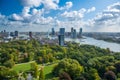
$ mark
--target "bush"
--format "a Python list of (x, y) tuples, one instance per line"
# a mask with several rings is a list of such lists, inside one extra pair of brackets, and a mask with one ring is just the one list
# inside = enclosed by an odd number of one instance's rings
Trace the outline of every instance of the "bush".
[(12, 59), (10, 60), (9, 60), (5, 62), (4, 61), (4, 66), (11, 68), (15, 65), (15, 63)]

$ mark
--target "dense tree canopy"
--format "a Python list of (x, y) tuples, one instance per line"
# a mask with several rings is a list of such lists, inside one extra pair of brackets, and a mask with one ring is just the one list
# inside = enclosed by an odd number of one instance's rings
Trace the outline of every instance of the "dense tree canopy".
[(62, 61), (61, 59), (61, 63), (60, 61), (57, 66), (56, 65), (53, 71), (55, 75), (58, 75), (65, 72), (69, 74), (73, 80), (75, 79), (82, 74), (84, 70), (82, 66), (78, 63), (79, 62), (73, 59), (63, 59)]
[[(16, 64), (32, 61), (34, 61), (37, 63), (33, 63), (32, 66), (33, 66), (30, 71), (34, 72), (33, 75), (34, 75), (33, 77), (37, 78), (38, 75), (39, 77), (39, 73), (37, 64), (45, 65), (46, 67), (46, 63), (50, 63), (51, 64), (57, 61), (58, 61), (58, 65), (56, 65), (53, 71), (53, 74), (60, 78), (68, 78), (74, 80), (84, 79), (91, 80), (97, 80), (104, 79), (105, 77), (105, 73), (107, 74), (108, 71), (112, 71), (115, 74), (116, 78), (120, 78), (120, 53), (116, 53), (112, 52), (111, 53), (109, 49), (102, 49), (98, 47), (89, 45), (80, 45), (77, 43), (67, 42), (65, 47), (57, 45), (54, 45), (52, 46), (48, 44), (42, 45), (39, 42), (39, 41), (32, 39), (34, 40), (18, 40), (6, 43), (1, 43), (0, 46), (0, 77), (5, 78), (10, 75), (11, 76), (9, 73), (10, 73), (16, 76), (17, 73), (15, 71), (11, 71), (11, 68)], [(57, 79), (59, 78), (53, 78), (53, 80)], [(88, 74), (91, 73), (93, 74)], [(7, 71), (9, 72), (6, 72)]]

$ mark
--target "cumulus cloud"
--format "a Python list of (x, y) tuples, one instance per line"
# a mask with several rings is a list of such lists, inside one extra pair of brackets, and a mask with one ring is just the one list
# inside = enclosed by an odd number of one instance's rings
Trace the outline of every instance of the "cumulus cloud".
[[(97, 9), (94, 7), (92, 7), (88, 9), (83, 8), (78, 10), (74, 10), (74, 11), (69, 10), (73, 5), (73, 3), (69, 1), (70, 2), (66, 2), (64, 6), (58, 6), (59, 2), (59, 0), (19, 0), (21, 1), (24, 8), (20, 14), (17, 14), (15, 13), (9, 16), (5, 16), (0, 14), (0, 23), (2, 26), (13, 27), (9, 29), (11, 29), (17, 27), (22, 30), (23, 28), (23, 31), (26, 27), (26, 31), (28, 28), (32, 30), (34, 26), (34, 29), (39, 30), (39, 27), (41, 27), (41, 30), (46, 30), (42, 28), (46, 27), (46, 29), (48, 29), (52, 27), (56, 24), (56, 26), (60, 27), (64, 27), (68, 29), (69, 28), (70, 30), (70, 27), (76, 27), (74, 28), (79, 29), (79, 27), (83, 27), (83, 25), (85, 29), (89, 31), (120, 31), (120, 2), (115, 3), (109, 6), (102, 12), (98, 14), (92, 19), (85, 21), (84, 20), (85, 15), (90, 13), (91, 12), (95, 11)], [(50, 16), (44, 17), (43, 14), (48, 14), (44, 12), (46, 11), (50, 11), (51, 10), (63, 10), (59, 13), (61, 14), (55, 17), (57, 18), (54, 18)], [(41, 8), (38, 7), (42, 5), (44, 6)], [(59, 18), (61, 19), (63, 20), (59, 20)], [(64, 13), (61, 13), (62, 12)]]
[(48, 9), (53, 9), (54, 10), (58, 9), (58, 5), (59, 1), (51, 0), (44, 0), (41, 2), (43, 2), (45, 9), (50, 10)]
[(53, 18), (51, 17), (46, 17), (46, 18), (43, 16), (42, 15), (44, 11), (44, 9), (34, 9), (36, 8), (32, 9), (31, 14), (30, 12), (30, 8), (28, 7), (24, 7), (24, 8), (21, 14), (14, 14), (9, 17), (10, 20), (17, 21), (22, 21), (20, 22), (25, 23), (38, 24), (47, 24), (53, 21)]
[(62, 17), (71, 18), (83, 18), (84, 14), (84, 12), (87, 10), (83, 8), (83, 9), (78, 10), (80, 11), (69, 11), (71, 12), (66, 11), (62, 14), (61, 15)]
[(67, 9), (67, 10), (71, 8), (73, 5), (73, 3), (69, 1), (70, 2), (66, 2), (66, 5), (62, 7), (59, 8), (59, 10), (62, 10)]
[(13, 14), (12, 16), (12, 20), (18, 21), (22, 21), (24, 19), (22, 17), (16, 14)]
[(73, 6), (72, 2), (66, 2), (66, 9), (68, 9), (72, 7)]
[(20, 0), (23, 6), (32, 8), (33, 7), (38, 7), (43, 4), (45, 9), (49, 9), (47, 10), (51, 9), (55, 9), (54, 10), (58, 9), (58, 6), (59, 0)]
[[(21, 21), (25, 23), (38, 23), (36, 24), (41, 23), (43, 24), (43, 20), (45, 24), (46, 23), (50, 21), (52, 17), (50, 18), (51, 17), (44, 18), (43, 14), (47, 14), (45, 13), (52, 9), (55, 10), (60, 9), (58, 5), (59, 1), (60, 0), (21, 0), (21, 2), (24, 7), (21, 13), (19, 14), (17, 14), (15, 13), (10, 16), (9, 19), (15, 21)], [(72, 2), (66, 2), (66, 5), (63, 7), (67, 9), (71, 7), (72, 7)], [(41, 8), (40, 9), (35, 7), (38, 7), (42, 4), (45, 6)]]
[(29, 19), (32, 15), (28, 12), (30, 12), (30, 7), (24, 7), (21, 14), (16, 14), (14, 13), (10, 18), (11, 20), (18, 21), (24, 21), (28, 19), (29, 21)]
[(26, 7), (39, 7), (41, 5), (42, 1), (43, 0), (20, 0), (22, 5)]
[(70, 20), (76, 20), (77, 19), (78, 20), (83, 18), (85, 14), (87, 14), (93, 11), (95, 11), (95, 7), (91, 7), (93, 8), (87, 9), (83, 8), (79, 10), (73, 11), (68, 11), (70, 12), (66, 11), (60, 15), (63, 16), (61, 17), (68, 18)]
[[(30, 19), (32, 20), (30, 20), (31, 22), (16, 21), (11, 20), (10, 21), (8, 17), (0, 14), (0, 27), (1, 25), (0, 30), (4, 30), (5, 29), (11, 31), (17, 30), (22, 31), (46, 31), (54, 26), (52, 26), (53, 21), (54, 21), (52, 17), (43, 18), (45, 17), (37, 18), (35, 19), (31, 17)], [(46, 30), (45, 28), (46, 26)]]
[(120, 12), (120, 2), (116, 2), (118, 3), (115, 3), (107, 7), (107, 10), (104, 11), (115, 12)]
[(97, 22), (98, 21), (99, 22), (103, 22), (111, 20), (115, 20), (120, 17), (120, 11), (119, 6), (120, 8), (120, 3), (115, 3), (115, 4), (108, 6), (106, 10), (105, 10), (101, 13), (100, 13), (93, 19)]
[(96, 9), (97, 8), (93, 7), (89, 9), (88, 8), (87, 13), (89, 13), (95, 11)]
[(94, 27), (94, 30), (99, 31), (117, 31), (115, 32), (120, 31), (120, 26), (119, 28), (120, 24), (120, 2), (116, 2), (118, 3), (115, 3), (107, 7), (107, 9), (106, 9), (102, 12), (97, 14), (96, 17), (88, 21), (87, 26), (91, 26)]
[[(29, 22), (32, 23), (30, 22), (34, 23), (32, 22), (39, 23), (42, 21), (42, 15), (45, 14), (47, 14), (45, 13), (52, 9), (55, 10), (59, 9), (58, 2), (59, 4), (59, 0), (20, 0), (24, 8), (23, 9), (21, 13), (19, 14), (17, 14), (15, 13), (11, 15), (10, 20), (19, 21), (25, 22)], [(69, 1), (68, 3), (65, 4), (67, 4), (67, 8), (69, 8), (71, 4)], [(35, 8), (40, 6), (43, 5), (45, 5), (43, 7), (39, 9), (40, 8)]]
[[(53, 25), (55, 21), (53, 18), (54, 17), (47, 16), (49, 17), (44, 17), (43, 14), (47, 14), (45, 12), (52, 10), (60, 10), (60, 8), (58, 4), (59, 4), (59, 0), (20, 0), (21, 4), (22, 4), (23, 8), (22, 12), (18, 14), (14, 13), (12, 15), (8, 16), (6, 16), (0, 15), (0, 23), (4, 28), (5, 26), (11, 29), (12, 29), (14, 25), (14, 29), (16, 27), (21, 28), (18, 30), (22, 29), (23, 25), (25, 29), (27, 27), (29, 26), (29, 30), (31, 26), (31, 30), (32, 28), (33, 30), (32, 26), (33, 27), (39, 28), (37, 26), (45, 27), (49, 27), (53, 26)], [(72, 2), (66, 2), (65, 6), (63, 7), (66, 9), (68, 9), (72, 7)], [(60, 22), (56, 20), (56, 25), (60, 24)], [(40, 8), (38, 7), (42, 6), (42, 8)], [(5, 18), (6, 17), (8, 18)]]
[(30, 13), (30, 8), (28, 7), (24, 7), (22, 11), (22, 15), (25, 17), (26, 17), (30, 16), (29, 11)]

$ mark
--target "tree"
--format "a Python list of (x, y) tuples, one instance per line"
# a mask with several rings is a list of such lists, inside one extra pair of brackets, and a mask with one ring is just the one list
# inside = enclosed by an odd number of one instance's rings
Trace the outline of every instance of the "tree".
[(116, 62), (114, 66), (115, 66), (117, 72), (120, 73), (120, 61), (118, 62)]
[(90, 69), (89, 74), (90, 72), (90, 79), (88, 80), (101, 80), (98, 73), (96, 69)]
[(45, 79), (44, 76), (44, 69), (42, 68), (40, 69), (39, 80), (44, 80)]
[(105, 79), (110, 80), (116, 80), (116, 76), (114, 72), (112, 71), (107, 71), (104, 75)]
[(10, 60), (9, 60), (5, 62), (4, 61), (4, 66), (11, 68), (15, 65), (15, 63), (12, 59)]
[(2, 64), (8, 60), (12, 58), (11, 57), (8, 51), (5, 51), (4, 53), (4, 50), (2, 54), (1, 52), (0, 59), (1, 64)]
[(13, 70), (10, 70), (10, 69), (3, 66), (0, 66), (0, 79), (5, 80), (17, 80), (17, 76), (18, 76), (17, 72)]
[(61, 73), (59, 76), (59, 80), (72, 80), (69, 74), (65, 72)]
[(36, 62), (32, 62), (34, 63), (31, 63), (31, 70), (33, 71), (33, 75), (36, 79), (38, 75), (38, 66)]
[(29, 53), (28, 54), (28, 61), (32, 61), (34, 58), (34, 54), (35, 53), (31, 52)]
[(53, 70), (53, 74), (57, 76), (62, 73), (64, 72), (68, 73), (73, 80), (81, 75), (82, 72), (83, 74), (83, 67), (78, 63), (79, 62), (73, 59), (63, 59), (62, 61), (58, 63), (58, 66), (57, 64)]

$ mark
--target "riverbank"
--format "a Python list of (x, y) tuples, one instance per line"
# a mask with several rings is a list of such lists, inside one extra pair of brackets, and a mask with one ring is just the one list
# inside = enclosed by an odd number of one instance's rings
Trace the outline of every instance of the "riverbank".
[(66, 38), (65, 41), (71, 41), (76, 42), (82, 44), (94, 45), (95, 46), (106, 49), (109, 48), (111, 51), (116, 52), (120, 52), (120, 44), (112, 42), (108, 42), (103, 40), (99, 40), (89, 37), (85, 37), (84, 35), (85, 39), (76, 39)]

